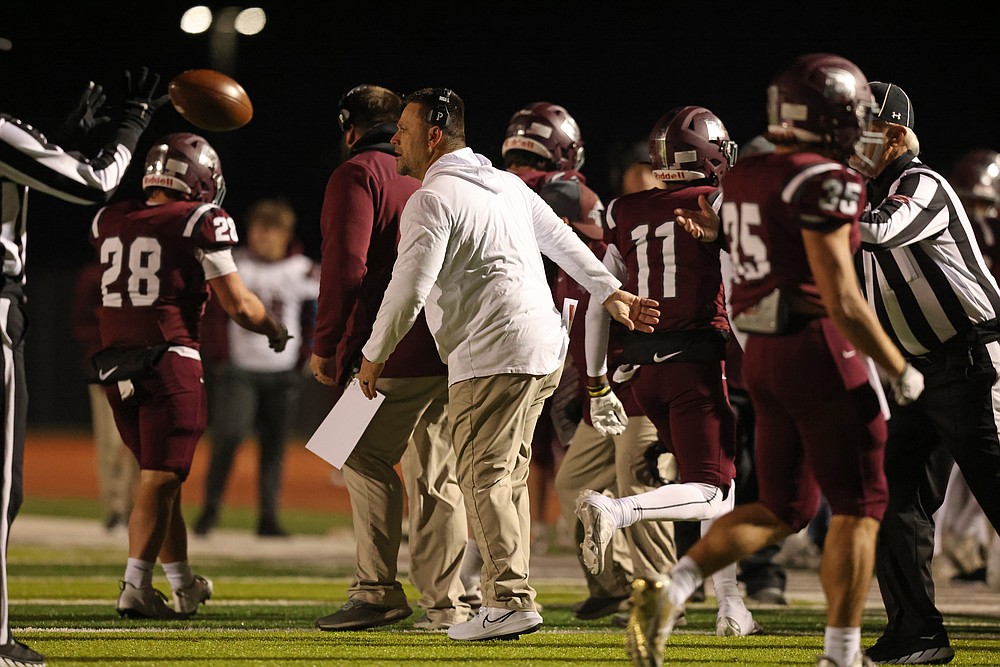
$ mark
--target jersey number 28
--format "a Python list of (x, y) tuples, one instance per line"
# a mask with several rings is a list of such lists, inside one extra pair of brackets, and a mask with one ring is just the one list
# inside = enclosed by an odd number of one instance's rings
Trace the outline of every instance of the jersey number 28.
[(125, 269), (128, 277), (126, 288), (131, 306), (148, 306), (153, 304), (159, 295), (160, 282), (157, 274), (161, 265), (161, 246), (156, 238), (148, 237), (138, 237), (126, 247), (119, 237), (109, 237), (102, 242), (100, 249), (100, 260), (102, 264), (111, 264), (102, 275), (101, 286), (103, 307), (123, 307), (123, 291), (111, 291), (111, 285), (117, 281)]

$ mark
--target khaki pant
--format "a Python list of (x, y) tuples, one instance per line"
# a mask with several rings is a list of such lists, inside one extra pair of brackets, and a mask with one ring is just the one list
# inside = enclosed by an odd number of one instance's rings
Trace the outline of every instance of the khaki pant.
[(406, 605), (406, 596), (397, 578), (397, 561), (401, 538), (404, 486), (394, 467), (400, 461), (409, 498), (410, 578), (421, 594), (420, 603), (431, 620), (461, 622), (467, 618), (468, 606), (458, 600), (465, 593), (459, 577), (467, 539), (467, 520), (455, 468), (455, 457), (447, 424), (447, 381), (445, 377), (421, 378), (379, 378), (379, 389), (387, 397), (342, 469), (350, 497), (357, 544), (357, 573), (348, 591), (349, 597), (391, 606)]
[(534, 610), (535, 590), (528, 584), (530, 549), (530, 513), (527, 482), (533, 432), (544, 403), (558, 384), (561, 369), (545, 376), (503, 374), (457, 382), (450, 387), (448, 409), (457, 456), (459, 481), (464, 495), (467, 513), (484, 561), (481, 585), (484, 606), (518, 610)]
[(139, 468), (136, 459), (124, 444), (115, 423), (113, 413), (103, 386), (96, 384), (88, 384), (90, 399), (92, 422), (92, 431), (96, 454), (100, 501), (107, 520), (116, 515), (127, 521), (133, 503), (135, 489), (139, 476)]
[[(556, 477), (556, 489), (564, 519), (578, 537), (577, 542), (582, 541), (582, 526), (575, 514), (575, 502), (580, 490), (587, 489), (610, 493), (616, 497), (624, 497), (653, 490), (638, 480), (640, 470), (648, 465), (643, 454), (657, 439), (656, 427), (645, 416), (632, 416), (623, 434), (611, 437), (604, 436), (585, 422), (580, 423)], [(608, 553), (604, 571), (599, 575), (593, 575), (581, 564), (591, 597), (622, 597), (629, 594), (629, 578), (668, 572), (677, 561), (672, 522), (641, 521), (616, 533)]]

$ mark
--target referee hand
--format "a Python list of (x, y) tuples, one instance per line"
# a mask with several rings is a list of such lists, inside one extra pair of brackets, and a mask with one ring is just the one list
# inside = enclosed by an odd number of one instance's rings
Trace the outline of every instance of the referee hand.
[(363, 393), (367, 398), (372, 399), (376, 398), (376, 389), (377, 381), (384, 367), (384, 363), (373, 363), (362, 356), (361, 367), (355, 377), (359, 380), (361, 389)]
[(919, 397), (924, 388), (924, 377), (920, 372), (911, 365), (907, 363), (902, 373), (897, 377), (890, 380), (890, 386), (895, 400), (898, 405), (903, 406), (913, 402)]

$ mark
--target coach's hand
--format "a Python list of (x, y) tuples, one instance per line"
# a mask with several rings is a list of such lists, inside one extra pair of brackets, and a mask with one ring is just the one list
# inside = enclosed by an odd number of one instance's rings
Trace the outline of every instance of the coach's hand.
[(703, 194), (698, 196), (699, 211), (678, 208), (674, 210), (676, 223), (695, 238), (703, 242), (711, 242), (716, 240), (720, 233), (721, 222), (718, 216)]
[(641, 297), (623, 290), (619, 289), (614, 292), (604, 301), (603, 306), (615, 320), (625, 325), (630, 330), (636, 330), (648, 333), (654, 331), (653, 325), (658, 323), (660, 313), (657, 300)]
[(384, 363), (373, 363), (362, 356), (361, 368), (355, 377), (359, 380), (361, 389), (363, 393), (367, 398), (372, 399), (376, 398), (376, 389), (377, 381), (384, 367)]

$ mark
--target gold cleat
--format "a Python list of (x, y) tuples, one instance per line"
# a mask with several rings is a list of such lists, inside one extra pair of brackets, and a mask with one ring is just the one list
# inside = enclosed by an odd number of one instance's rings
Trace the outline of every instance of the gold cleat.
[(670, 578), (665, 575), (661, 578), (640, 578), (633, 581), (631, 598), (632, 606), (626, 629), (626, 647), (635, 667), (662, 667), (664, 646), (672, 631), (677, 619), (684, 611), (670, 603), (667, 593), (670, 585)]

